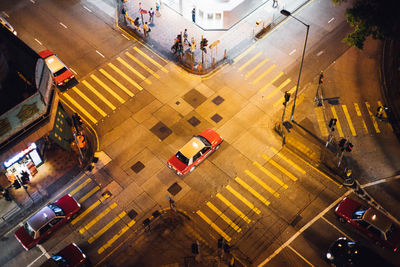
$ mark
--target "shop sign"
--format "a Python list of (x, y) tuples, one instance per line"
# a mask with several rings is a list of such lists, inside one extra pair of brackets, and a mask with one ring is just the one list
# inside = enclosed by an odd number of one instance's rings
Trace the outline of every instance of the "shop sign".
[(4, 167), (7, 168), (9, 167), (19, 160), (25, 155), (38, 147), (36, 145), (35, 143), (32, 143), (29, 147), (24, 150), (20, 152), (16, 155), (14, 156), (10, 159), (4, 162)]

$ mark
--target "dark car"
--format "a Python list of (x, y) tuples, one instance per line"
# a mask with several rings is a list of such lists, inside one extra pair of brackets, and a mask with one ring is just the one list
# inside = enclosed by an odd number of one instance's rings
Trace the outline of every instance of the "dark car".
[(58, 266), (67, 267), (77, 267), (90, 266), (87, 260), (86, 256), (82, 251), (75, 243), (71, 243), (56, 254), (52, 256), (45, 262), (40, 266), (43, 267), (60, 267)]
[(80, 205), (71, 195), (67, 194), (62, 197), (54, 203), (50, 203), (30, 218), (16, 231), (14, 235), (26, 250), (28, 250), (34, 247), (39, 243), (43, 242), (50, 234), (59, 228), (63, 225), (80, 210)]

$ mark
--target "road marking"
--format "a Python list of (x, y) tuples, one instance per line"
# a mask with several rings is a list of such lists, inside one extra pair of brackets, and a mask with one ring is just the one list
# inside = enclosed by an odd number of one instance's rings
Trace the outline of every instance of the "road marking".
[(235, 213), (240, 217), (247, 223), (249, 224), (251, 221), (248, 217), (235, 206), (227, 199), (219, 193), (217, 193), (216, 196), (223, 202)]
[(144, 69), (152, 75), (158, 79), (160, 79), (160, 76), (151, 69), (138, 59), (128, 52), (125, 52), (125, 54), (133, 60)]
[(71, 97), (67, 94), (66, 93), (62, 94), (70, 103), (76, 107), (88, 118), (95, 124), (97, 123), (97, 120), (91, 115), (80, 105)]
[(356, 132), (355, 130), (349, 114), (348, 110), (346, 105), (342, 105), (342, 108), (344, 112), (346, 118), (351, 131), (353, 136), (356, 136)]
[(105, 57), (102, 53), (97, 50), (95, 50), (97, 54), (98, 54), (102, 57), (105, 58)]
[(314, 265), (312, 264), (303, 256), (293, 248), (289, 245), (287, 247), (290, 249), (305, 262), (311, 266), (314, 267)]
[(298, 165), (291, 160), (285, 156), (279, 151), (273, 147), (270, 147), (270, 150), (274, 153), (278, 155), (279, 157), (283, 159), (304, 175), (305, 173), (306, 175), (306, 171)]
[(330, 23), (336, 19), (333, 17), (327, 22)]
[(148, 84), (152, 84), (152, 82), (145, 77), (139, 72), (134, 68), (127, 63), (127, 62), (122, 59), (123, 58), (118, 57), (117, 60), (121, 63), (128, 69), (137, 76)]
[(126, 101), (122, 98), (114, 91), (107, 85), (98, 78), (93, 74), (89, 76), (94, 80), (107, 91), (117, 99), (120, 103), (124, 103)]
[(71, 68), (68, 68), (74, 73), (75, 77), (77, 74), (77, 72)]
[(141, 91), (142, 90), (144, 89), (137, 83), (133, 80), (127, 75), (114, 65), (112, 63), (108, 63), (109, 66), (115, 71), (119, 74), (138, 89)]
[(277, 192), (269, 186), (263, 181), (258, 177), (250, 171), (246, 169), (245, 172), (246, 174), (260, 185), (266, 190), (274, 196), (278, 198), (279, 197), (279, 193)]
[(102, 68), (98, 70), (106, 77), (120, 88), (131, 97), (135, 96), (134, 95), (132, 92), (123, 85), (117, 80), (108, 73), (103, 69)]
[(210, 202), (207, 202), (206, 205), (213, 211), (238, 233), (241, 232), (242, 229), (229, 218), (221, 211), (214, 205)]
[(292, 173), (288, 171), (276, 162), (265, 154), (262, 154), (262, 157), (269, 163), (278, 169), (292, 180), (295, 182), (299, 179), (298, 178), (292, 174)]
[[(384, 108), (383, 110), (383, 114), (385, 119), (388, 119), (388, 116), (386, 111), (385, 110)], [(388, 125), (389, 129), (393, 132), (393, 129), (390, 123), (385, 124)], [(382, 106), (383, 108), (383, 106), (382, 102), (378, 100), (378, 102), (377, 100), (378, 106)]]
[(254, 85), (269, 73), (277, 66), (274, 64), (271, 66), (264, 72), (260, 75), (254, 80), (253, 80), (252, 84)]
[(110, 228), (119, 221), (126, 215), (126, 212), (124, 211), (122, 212), (105, 226), (89, 239), (88, 242), (90, 244), (92, 243), (103, 234)]
[[(282, 105), (284, 101), (284, 96), (281, 97), (281, 98), (276, 101), (273, 105), (273, 107), (275, 107), (279, 105)], [(296, 86), (294, 86), (287, 92), (292, 95), (295, 92)]]
[(234, 59), (234, 63), (236, 63), (242, 59), (244, 57), (250, 52), (255, 49), (255, 46), (252, 46), (246, 50), (240, 55)]
[(353, 241), (353, 239), (340, 229), (329, 221), (324, 217), (322, 215), (321, 219), (323, 220), (335, 229), (340, 233), (348, 238), (349, 240)]
[(266, 99), (268, 99), (272, 97), (274, 95), (284, 87), (291, 82), (291, 79), (289, 78), (287, 79), (281, 84), (266, 96)]
[(9, 14), (4, 11), (2, 11), (2, 14), (7, 18), (11, 17), (8, 15)]
[(294, 54), (296, 51), (296, 49), (292, 50), (289, 54), (290, 55)]
[(277, 80), (283, 75), (283, 72), (280, 72), (276, 77), (265, 85), (258, 91), (263, 92), (267, 89), (268, 85), (269, 86)]
[(125, 36), (127, 35), (121, 34), (125, 39), (130, 40), (129, 37)]
[(84, 9), (85, 9), (89, 12), (92, 13), (92, 12), (88, 7), (84, 6), (83, 5)]
[(223, 231), (214, 223), (202, 212), (199, 210), (195, 212), (207, 223), (221, 236), (227, 241), (230, 242), (231, 240), (231, 238)]
[(80, 199), (79, 200), (79, 201), (77, 202), (82, 203), (85, 201), (91, 196), (99, 190), (100, 188), (101, 187), (97, 186), (95, 187)]
[(314, 109), (317, 120), (321, 133), (322, 136), (325, 137), (329, 135), (326, 125), (326, 124), (323, 113), (321, 108), (317, 107), (315, 108)]
[(276, 176), (269, 171), (260, 164), (258, 162), (254, 161), (253, 164), (254, 165), (257, 167), (272, 179), (285, 189), (289, 188), (288, 187), (285, 183)]
[(317, 161), (320, 159), (320, 156), (318, 155), (312, 150), (301, 142), (289, 136), (287, 136), (286, 141), (286, 143), (289, 143), (311, 159), (313, 159)]
[(152, 63), (160, 69), (165, 73), (166, 73), (170, 72), (162, 66), (157, 62), (142, 51), (136, 47), (132, 48), (136, 51)]
[(64, 24), (61, 22), (59, 22), (60, 25), (67, 29), (68, 27)]
[(40, 44), (41, 46), (42, 44), (39, 40), (35, 38), (34, 40)]
[(259, 52), (249, 60), (246, 62), (240, 67), (239, 68), (238, 70), (240, 71), (247, 67), (250, 64), (260, 56), (262, 55), (262, 52)]
[(256, 191), (240, 178), (239, 177), (235, 177), (235, 181), (247, 190), (257, 198), (263, 203), (267, 206), (270, 205), (270, 202), (267, 200), (260, 194)]
[(98, 206), (106, 199), (110, 197), (111, 196), (107, 194), (103, 196), (89, 207), (83, 211), (80, 215), (70, 222), (73, 226), (75, 224), (84, 217)]
[(344, 137), (344, 135), (342, 129), (341, 124), (337, 115), (336, 110), (334, 106), (331, 106), (331, 110), (333, 115), (333, 118), (337, 119), (336, 125), (337, 127), (338, 132), (340, 137)]
[(267, 62), (269, 61), (269, 58), (266, 58), (251, 70), (245, 74), (246, 79), (247, 78), (249, 77), (261, 67)]
[(316, 56), (319, 56), (323, 54), (325, 52), (322, 50), (316, 54), (318, 55)]
[(376, 120), (374, 115), (371, 111), (370, 108), (370, 104), (367, 102), (365, 102), (365, 104), (367, 108), (369, 115), (373, 123), (373, 125), (375, 129), (376, 133), (380, 133), (381, 132), (379, 128)]
[(69, 193), (69, 194), (73, 196), (75, 194), (89, 183), (91, 182), (91, 178), (89, 178), (86, 180), (81, 184)]
[(74, 85), (73, 89), (77, 94), (89, 104), (104, 117), (107, 115), (106, 112), (105, 112), (98, 106), (88, 97), (75, 86)]
[(116, 203), (112, 203), (114, 204), (109, 205), (109, 207), (102, 212), (91, 221), (78, 231), (82, 234), (86, 231), (88, 230), (96, 223), (100, 220), (106, 215), (113, 209), (118, 205)]
[(118, 239), (130, 228), (136, 223), (134, 220), (132, 220), (127, 224), (129, 225), (126, 225), (116, 234), (104, 245), (97, 251), (99, 255), (100, 254), (102, 253), (108, 248)]
[(105, 103), (113, 110), (114, 110), (117, 108), (109, 101), (99, 92), (91, 85), (85, 80), (83, 80), (82, 83), (89, 89), (98, 97)]
[(354, 105), (356, 112), (357, 116), (359, 116), (362, 122), (365, 133), (368, 134), (368, 129), (364, 120), (361, 113), (358, 103), (354, 103)]
[(257, 214), (259, 214), (262, 212), (257, 208), (248, 200), (242, 195), (229, 185), (228, 186), (227, 184), (226, 189), (230, 192), (240, 200), (251, 209)]

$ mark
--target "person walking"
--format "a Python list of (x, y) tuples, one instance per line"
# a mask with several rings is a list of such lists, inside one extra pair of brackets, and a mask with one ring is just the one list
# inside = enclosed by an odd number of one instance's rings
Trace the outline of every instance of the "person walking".
[(188, 40), (188, 36), (187, 29), (185, 29), (183, 35), (184, 41), (183, 39), (184, 44), (186, 42), (190, 47), (190, 42)]
[(195, 8), (193, 8), (192, 13), (192, 20), (194, 24), (195, 22), (196, 12)]
[(278, 0), (273, 0), (272, 8), (273, 6), (273, 8), (277, 8), (278, 6)]
[(146, 21), (143, 25), (143, 29), (144, 35), (146, 38), (147, 36), (150, 31), (149, 27), (148, 26)]
[(154, 15), (155, 13), (153, 9), (151, 7), (148, 13), (149, 13), (149, 24), (153, 24), (154, 20)]
[(160, 1), (158, 0), (156, 0), (156, 13), (155, 13), (157, 17), (160, 17), (161, 16), (160, 9)]

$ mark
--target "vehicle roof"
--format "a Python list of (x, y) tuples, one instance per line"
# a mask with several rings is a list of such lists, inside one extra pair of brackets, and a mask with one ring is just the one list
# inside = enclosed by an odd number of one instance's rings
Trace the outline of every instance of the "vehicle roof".
[(392, 221), (386, 216), (380, 212), (372, 208), (370, 208), (364, 213), (363, 217), (363, 221), (364, 220), (378, 228), (382, 231), (385, 232), (387, 232), (390, 228), (392, 224)]
[(192, 139), (179, 150), (183, 155), (190, 159), (191, 158), (202, 149), (206, 146), (205, 145), (201, 140), (196, 137), (193, 137)]
[(46, 63), (48, 67), (52, 73), (55, 73), (61, 69), (65, 67), (63, 63), (59, 60), (57, 56), (53, 54), (54, 55), (48, 56), (50, 57), (45, 58)]
[(32, 228), (32, 229), (36, 231), (40, 229), (43, 225), (50, 221), (54, 218), (56, 217), (55, 213), (47, 206), (43, 208), (29, 219), (27, 222)]

